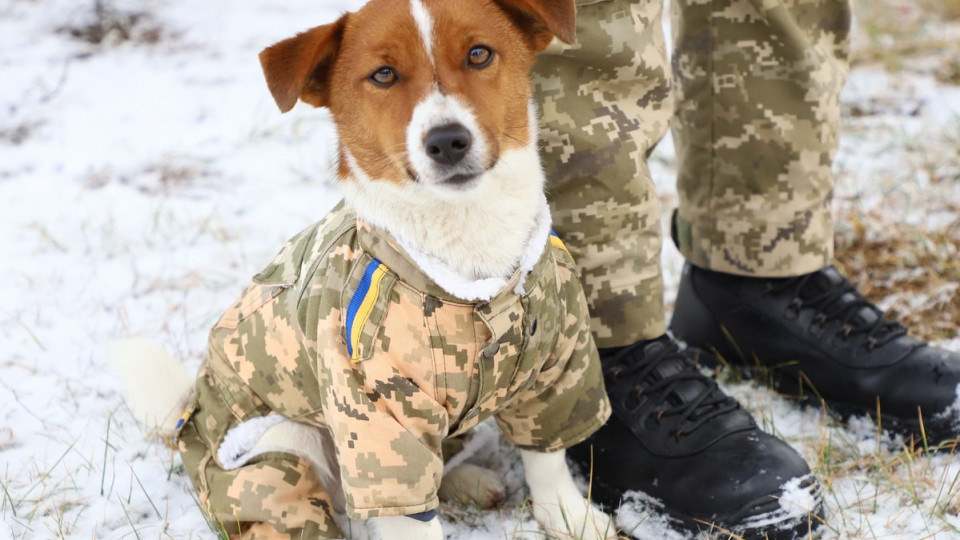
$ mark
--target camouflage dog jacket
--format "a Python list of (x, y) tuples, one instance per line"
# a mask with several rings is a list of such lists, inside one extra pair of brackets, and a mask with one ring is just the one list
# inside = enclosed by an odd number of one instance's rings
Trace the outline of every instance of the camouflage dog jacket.
[(585, 439), (605, 422), (610, 412), (575, 264), (560, 240), (549, 233), (548, 210), (528, 263), (485, 300), (458, 298), (432, 280), (390, 234), (361, 221), (343, 203), (323, 220), (294, 236), (215, 325), (198, 379), (189, 417), (179, 433), (179, 448), (205, 508), (221, 525), (268, 524), (272, 529), (330, 533), (330, 494), (322, 493), (301, 459), (279, 453), (266, 454), (244, 463), (233, 463), (219, 450), (229, 432), (243, 423), (288, 419), (327, 430), (337, 455), (347, 515), (355, 519), (426, 512), (435, 509), (443, 465), (441, 440), (464, 432), (493, 415), (507, 441), (521, 448), (546, 452), (563, 449)]

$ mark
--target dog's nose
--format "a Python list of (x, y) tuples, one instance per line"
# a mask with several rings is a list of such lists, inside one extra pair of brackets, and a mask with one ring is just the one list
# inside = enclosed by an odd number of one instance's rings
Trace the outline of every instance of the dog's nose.
[(446, 165), (453, 165), (461, 161), (471, 147), (472, 139), (470, 131), (459, 123), (432, 128), (426, 135), (425, 142), (427, 155), (436, 162)]

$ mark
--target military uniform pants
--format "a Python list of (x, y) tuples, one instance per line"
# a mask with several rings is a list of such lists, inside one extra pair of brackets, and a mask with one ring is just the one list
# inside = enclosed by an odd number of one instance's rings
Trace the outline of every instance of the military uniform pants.
[(672, 0), (673, 64), (668, 63), (661, 22), (662, 0), (578, 0), (578, 43), (572, 47), (556, 43), (537, 61), (533, 84), (542, 111), (540, 135), (554, 225), (578, 263), (590, 307), (593, 331), (599, 347), (618, 346), (661, 335), (665, 330), (660, 257), (661, 242), (660, 207), (645, 158), (671, 126), (678, 158), (679, 213), (675, 224), (680, 250), (691, 264), (717, 271), (763, 277), (787, 277), (815, 271), (829, 264), (833, 256), (833, 224), (829, 205), (833, 181), (830, 169), (837, 142), (840, 92), (846, 74), (850, 17), (848, 0)]

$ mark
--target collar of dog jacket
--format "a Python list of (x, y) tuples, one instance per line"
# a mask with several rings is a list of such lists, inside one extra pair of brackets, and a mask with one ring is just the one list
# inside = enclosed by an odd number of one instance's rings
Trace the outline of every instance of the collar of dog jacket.
[(442, 262), (426, 254), (420, 253), (409, 247), (382, 228), (376, 227), (358, 218), (357, 223), (358, 240), (362, 249), (391, 269), (399, 278), (414, 287), (442, 300), (477, 303), (494, 302), (498, 297), (522, 295), (538, 280), (539, 274), (554, 264), (548, 245), (562, 249), (569, 258), (569, 253), (558, 237), (551, 233), (549, 208), (544, 204), (535, 224), (530, 241), (513, 275), (509, 279), (493, 278), (470, 281)]

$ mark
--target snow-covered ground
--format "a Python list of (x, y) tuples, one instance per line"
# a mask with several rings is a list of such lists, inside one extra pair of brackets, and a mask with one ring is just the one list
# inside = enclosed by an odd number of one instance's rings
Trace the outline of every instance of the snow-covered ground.
[[(252, 275), (269, 260), (284, 240), (322, 215), (338, 201), (337, 188), (328, 181), (335, 145), (327, 114), (302, 106), (281, 117), (265, 89), (256, 55), (262, 47), (359, 5), (359, 0), (212, 1), (122, 0), (104, 3), (136, 18), (101, 12), (100, 25), (117, 27), (98, 45), (72, 35), (93, 36), (94, 1), (6, 0), (0, 2), (0, 259), (4, 277), (0, 289), (0, 538), (212, 538), (169, 449), (146, 441), (121, 402), (117, 380), (107, 369), (104, 350), (108, 340), (135, 335), (156, 338), (193, 370), (200, 361), (209, 327)], [(838, 157), (837, 207), (869, 216), (878, 212), (891, 223), (931, 231), (958, 226), (960, 196), (960, 87), (945, 85), (924, 69), (889, 71), (876, 62), (854, 70), (843, 104), (852, 114)], [(815, 409), (801, 410), (757, 384), (731, 383), (725, 387), (756, 414), (764, 426), (795, 444), (814, 468), (826, 491), (828, 538), (960, 538), (960, 457), (908, 452), (865, 420), (841, 428)], [(442, 512), (452, 539), (543, 538), (523, 502), (522, 475), (514, 453), (494, 442), (474, 458), (501, 472), (512, 493), (504, 507), (492, 512), (446, 505)], [(652, 166), (665, 204), (672, 204), (673, 155), (668, 142), (655, 155)], [(660, 539), (655, 517), (624, 513), (623, 527), (642, 520), (637, 535)], [(675, 287), (681, 262), (672, 246), (666, 246), (663, 258), (668, 291)], [(960, 351), (960, 334), (943, 344)]]

